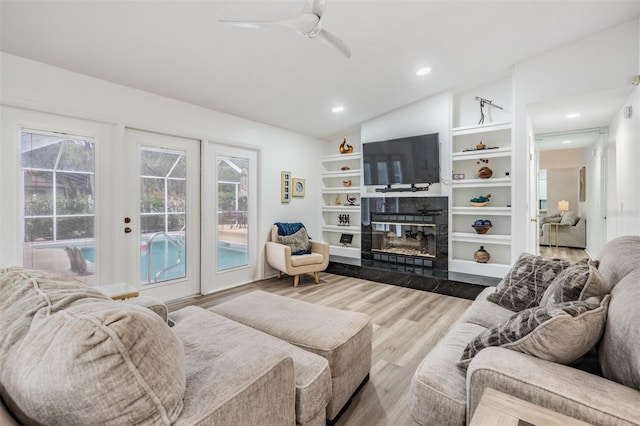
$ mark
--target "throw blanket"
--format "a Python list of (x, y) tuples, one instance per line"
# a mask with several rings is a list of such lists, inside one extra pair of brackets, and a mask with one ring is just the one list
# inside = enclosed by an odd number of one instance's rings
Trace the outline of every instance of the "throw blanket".
[(285, 236), (291, 235), (303, 228), (305, 226), (301, 223), (286, 223), (276, 222), (275, 225), (277, 226), (278, 230), (278, 235)]

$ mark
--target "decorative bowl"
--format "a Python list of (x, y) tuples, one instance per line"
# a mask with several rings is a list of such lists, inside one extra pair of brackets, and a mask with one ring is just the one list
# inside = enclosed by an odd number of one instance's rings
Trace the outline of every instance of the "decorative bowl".
[(487, 202), (470, 202), (471, 205), (475, 207), (483, 207), (489, 204), (489, 201), (485, 201)]
[(475, 230), (477, 234), (486, 234), (488, 231), (492, 226), (493, 225), (477, 225), (473, 224), (475, 225), (471, 225)]

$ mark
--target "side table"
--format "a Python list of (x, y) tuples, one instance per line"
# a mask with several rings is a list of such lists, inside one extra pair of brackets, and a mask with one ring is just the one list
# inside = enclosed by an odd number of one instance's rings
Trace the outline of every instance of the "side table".
[(540, 425), (551, 426), (590, 426), (590, 424), (564, 415), (551, 410), (503, 393), (491, 388), (486, 388), (477, 407), (469, 426), (493, 426), (497, 425), (506, 426)]
[(96, 289), (115, 300), (119, 300), (126, 299), (139, 296), (139, 292), (138, 289), (126, 283), (120, 282), (96, 287)]
[(550, 248), (552, 244), (551, 240), (552, 240), (554, 226), (555, 228), (555, 247), (558, 247), (559, 235), (559, 227), (562, 226), (567, 226), (566, 224), (556, 223), (549, 223), (550, 226), (549, 231), (550, 231), (549, 236), (549, 240), (548, 244)]

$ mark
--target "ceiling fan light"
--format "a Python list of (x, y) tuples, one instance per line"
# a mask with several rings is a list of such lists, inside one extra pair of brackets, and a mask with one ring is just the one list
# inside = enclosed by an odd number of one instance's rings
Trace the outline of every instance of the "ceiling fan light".
[(431, 68), (427, 67), (424, 67), (417, 70), (416, 73), (417, 76), (423, 76), (428, 74), (432, 71)]

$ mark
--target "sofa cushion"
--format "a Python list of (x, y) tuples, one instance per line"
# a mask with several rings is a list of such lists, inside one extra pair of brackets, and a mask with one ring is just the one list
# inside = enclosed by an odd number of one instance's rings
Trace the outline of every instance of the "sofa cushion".
[(588, 262), (581, 261), (571, 265), (559, 273), (546, 290), (540, 302), (540, 306), (548, 306), (569, 301), (585, 300), (587, 298), (595, 296), (602, 296), (609, 293), (609, 286), (597, 269), (595, 262), (587, 261)]
[(579, 220), (579, 218), (576, 213), (575, 211), (566, 211), (562, 216), (560, 223), (562, 225), (566, 225), (573, 226), (577, 224)]
[(305, 228), (302, 227), (292, 234), (288, 235), (278, 235), (278, 242), (285, 245), (289, 246), (291, 249), (291, 254), (294, 255), (311, 254), (311, 244)]
[(23, 423), (81, 425), (96, 424), (170, 424), (178, 417), (183, 406), (182, 398), (185, 390), (184, 356), (181, 344), (160, 317), (148, 309), (113, 301), (81, 283), (65, 277), (18, 268), (0, 269), (0, 310), (3, 314), (0, 338), (0, 377), (2, 398), (13, 413)]
[(602, 371), (604, 377), (635, 389), (640, 390), (640, 336), (639, 332), (640, 316), (640, 269), (636, 269), (625, 276), (613, 289), (611, 293), (611, 298), (605, 331), (598, 349), (599, 360)]
[(507, 321), (488, 329), (477, 336), (466, 346), (458, 364), (461, 368), (466, 368), (473, 357), (482, 349), (491, 346), (499, 346), (519, 351), (546, 360), (566, 364), (572, 363), (585, 354), (596, 345), (602, 334), (604, 328), (610, 296), (592, 297), (582, 301), (573, 301), (545, 307), (541, 306), (527, 309), (515, 315)]
[(513, 311), (505, 308), (487, 300), (488, 296), (496, 291), (496, 287), (487, 287), (478, 295), (469, 308), (467, 308), (462, 317), (460, 322), (466, 322), (476, 324), (488, 328), (505, 321), (513, 316)]
[(468, 323), (460, 323), (453, 326), (447, 333), (425, 357), (415, 372), (411, 383), (409, 409), (411, 415), (416, 422), (421, 425), (465, 425), (467, 401), (466, 371), (455, 366), (463, 351), (467, 342), (486, 329), (479, 325)]
[(537, 306), (544, 293), (547, 288), (555, 278), (557, 274), (570, 265), (570, 261), (559, 259), (551, 259), (526, 253), (522, 253), (519, 257), (514, 265), (503, 279), (498, 283), (496, 292), (488, 296), (487, 300), (502, 306), (513, 311), (518, 312), (531, 307)]
[(601, 251), (599, 270), (611, 288), (612, 288), (629, 273), (637, 268), (640, 263), (640, 236), (623, 236), (615, 239), (606, 244)]

